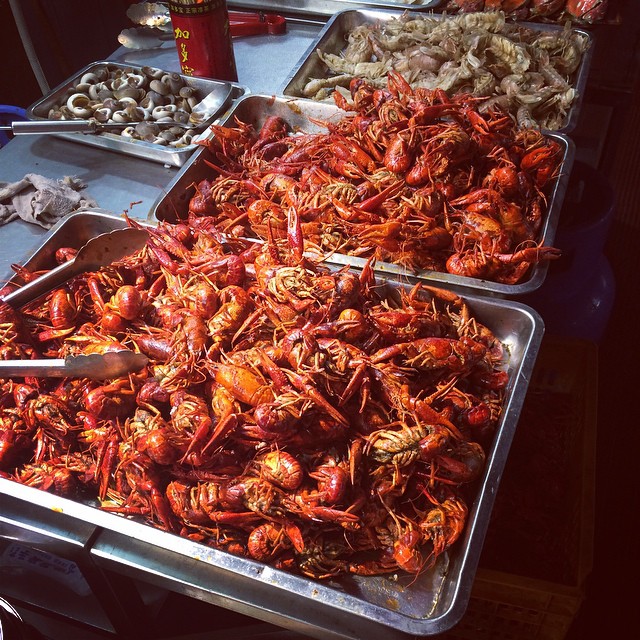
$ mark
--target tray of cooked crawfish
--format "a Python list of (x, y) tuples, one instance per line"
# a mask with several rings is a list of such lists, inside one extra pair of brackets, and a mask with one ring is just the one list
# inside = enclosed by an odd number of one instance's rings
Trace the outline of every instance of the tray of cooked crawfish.
[[(327, 630), (335, 637), (397, 638), (439, 633), (454, 625), (465, 609), (493, 503), (544, 329), (538, 314), (524, 305), (500, 298), (458, 293), (421, 282), (412, 285), (366, 268), (360, 271), (308, 258), (296, 238), (300, 230), (261, 243), (223, 232), (207, 218), (148, 224), (95, 211), (73, 213), (55, 226), (29, 261), (13, 267), (14, 276), (2, 291), (0, 346), (4, 360), (54, 359), (127, 350), (145, 355), (146, 361), (118, 378), (2, 377), (0, 492), (24, 503), (32, 521), (42, 507), (49, 518), (100, 525), (96, 545), (113, 534), (99, 554), (126, 558), (127, 566), (165, 577), (178, 591), (182, 583), (221, 604), (233, 590), (232, 607), (254, 613), (259, 603), (268, 603), (270, 620)], [(75, 276), (15, 308), (5, 302), (18, 290), (77, 258), (94, 237), (128, 227), (147, 232), (140, 249)]]
[(498, 106), (507, 111), (523, 126), (541, 128), (568, 134), (577, 124), (593, 50), (593, 36), (587, 31), (568, 23), (564, 26), (510, 21), (502, 11), (463, 13), (455, 15), (361, 9), (338, 12), (329, 20), (286, 79), (279, 91), (285, 95), (328, 101), (333, 101), (335, 90), (348, 97), (350, 84), (363, 80), (381, 90), (386, 89), (389, 73), (396, 72), (414, 89), (441, 90), (451, 97), (462, 94), (474, 96), (478, 110), (484, 114)]
[(574, 156), (573, 142), (563, 134), (519, 127), (507, 112), (478, 113), (474, 99), (463, 96), (448, 98), (438, 91), (410, 89), (401, 77), (393, 73), (384, 91), (362, 82), (354, 85), (353, 96), (337, 104), (295, 98), (254, 95), (241, 97), (222, 124), (214, 126), (201, 148), (173, 180), (151, 210), (153, 218), (166, 221), (185, 220), (193, 216), (212, 221), (227, 233), (265, 240), (271, 237), (287, 237), (293, 221), (300, 226), (299, 242), (305, 251), (330, 261), (362, 268), (371, 263), (377, 271), (410, 279), (425, 279), (447, 286), (502, 296), (515, 296), (535, 291), (545, 280), (549, 261), (561, 256), (553, 242)]

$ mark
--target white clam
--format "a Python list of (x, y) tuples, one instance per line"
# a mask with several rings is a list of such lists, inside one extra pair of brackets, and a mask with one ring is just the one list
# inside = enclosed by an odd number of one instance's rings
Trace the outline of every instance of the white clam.
[(123, 108), (125, 108), (129, 106), (138, 106), (138, 101), (131, 97), (125, 96), (118, 100), (118, 104)]
[(162, 121), (173, 120), (173, 116), (177, 109), (174, 105), (159, 105), (154, 108), (151, 113), (152, 118), (158, 121)]
[(169, 87), (169, 92), (175, 95), (184, 85), (184, 82), (182, 78), (179, 74), (175, 73), (165, 74), (161, 79), (161, 82)]
[(93, 116), (97, 121), (101, 123), (105, 123), (109, 121), (113, 114), (113, 110), (102, 106), (100, 106), (93, 111)]
[(184, 124), (188, 123), (190, 115), (186, 110), (177, 109), (174, 113), (173, 118), (176, 122), (180, 124)]
[(88, 72), (83, 74), (80, 80), (80, 84), (86, 84), (90, 85), (100, 83), (100, 79), (96, 73), (92, 72)]
[(166, 96), (170, 94), (170, 88), (168, 84), (159, 79), (155, 79), (150, 82), (149, 86), (151, 90), (155, 91), (161, 95)]
[(90, 100), (87, 95), (80, 93), (74, 93), (67, 99), (66, 106), (76, 118), (87, 118), (91, 116), (92, 110), (89, 105)]
[(145, 76), (141, 74), (131, 73), (127, 77), (127, 81), (129, 85), (137, 88), (141, 88), (145, 86), (147, 80)]
[(110, 87), (114, 92), (120, 89), (128, 86), (128, 84), (126, 78), (127, 77), (121, 76), (113, 79), (113, 80)]
[(161, 69), (157, 68), (148, 66), (144, 66), (140, 69), (144, 74), (153, 79), (160, 79), (166, 73)]
[(125, 110), (120, 109), (112, 113), (112, 121), (119, 123), (131, 122), (131, 118), (128, 115)]

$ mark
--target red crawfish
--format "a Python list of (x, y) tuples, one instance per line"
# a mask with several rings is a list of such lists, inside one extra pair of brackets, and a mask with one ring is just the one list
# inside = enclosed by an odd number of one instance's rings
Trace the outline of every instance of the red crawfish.
[(51, 295), (49, 302), (49, 315), (51, 323), (54, 329), (67, 329), (75, 326), (75, 322), (78, 314), (78, 305), (72, 294), (67, 289), (61, 288), (55, 290)]
[(289, 549), (293, 546), (297, 552), (303, 552), (305, 545), (301, 529), (291, 522), (279, 523), (267, 522), (259, 525), (250, 532), (247, 543), (247, 548), (250, 555), (254, 559), (266, 562), (271, 561), (283, 552)]
[(292, 491), (297, 489), (303, 481), (304, 475), (304, 471), (300, 462), (291, 454), (285, 451), (277, 450), (258, 455), (254, 460), (260, 475), (282, 489)]
[(391, 464), (398, 467), (408, 466), (419, 460), (429, 460), (445, 450), (449, 442), (449, 431), (441, 425), (420, 423), (414, 426), (404, 424), (398, 429), (387, 428), (378, 430), (364, 437), (365, 444), (364, 453), (373, 459), (384, 464)]
[(430, 541), (433, 546), (432, 554), (434, 558), (441, 554), (457, 541), (464, 529), (468, 513), (468, 509), (463, 501), (455, 497), (448, 497), (440, 503), (430, 498), (435, 505), (424, 514), (419, 523), (419, 527), (425, 539)]
[(418, 369), (433, 370), (445, 369), (453, 373), (461, 373), (469, 371), (480, 361), (485, 357), (487, 350), (484, 345), (465, 336), (459, 339), (430, 337), (417, 339), (411, 342), (399, 343), (379, 350), (371, 356), (371, 363), (378, 364), (399, 357), (403, 359), (410, 365)]
[(608, 0), (567, 0), (565, 9), (569, 14), (582, 21), (590, 24), (602, 21), (605, 17), (608, 10)]

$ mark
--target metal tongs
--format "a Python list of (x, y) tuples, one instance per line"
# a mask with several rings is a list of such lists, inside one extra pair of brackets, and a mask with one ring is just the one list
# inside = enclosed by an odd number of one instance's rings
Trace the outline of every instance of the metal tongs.
[[(149, 234), (143, 229), (125, 228), (102, 234), (91, 239), (79, 249), (75, 257), (0, 298), (5, 303), (15, 310), (44, 295), (80, 273), (97, 270), (142, 248), (146, 243)], [(61, 359), (19, 360), (0, 360), (0, 377), (20, 377), (24, 376), (51, 377), (86, 377), (94, 379), (103, 379), (114, 378), (140, 369), (148, 363), (147, 357), (142, 354), (127, 350), (119, 350), (105, 353), (73, 356)]]
[(0, 360), (0, 378), (33, 376), (38, 377), (83, 377), (98, 380), (117, 378), (131, 372), (138, 371), (148, 363), (148, 358), (143, 354), (127, 350), (119, 350), (110, 352), (70, 356), (63, 359), (4, 360)]
[(7, 131), (13, 135), (26, 134), (71, 133), (97, 133), (111, 129), (123, 129), (136, 124), (131, 122), (123, 123), (100, 123), (96, 120), (88, 120), (72, 119), (70, 120), (36, 120), (14, 121), (7, 125), (0, 126), (0, 130)]

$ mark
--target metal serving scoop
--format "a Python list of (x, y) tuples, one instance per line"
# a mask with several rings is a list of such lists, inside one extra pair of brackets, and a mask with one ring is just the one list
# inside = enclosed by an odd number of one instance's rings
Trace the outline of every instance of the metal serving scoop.
[(144, 229), (124, 228), (94, 237), (81, 247), (74, 258), (54, 268), (24, 285), (15, 291), (2, 297), (5, 303), (16, 309), (21, 307), (58, 287), (71, 278), (83, 272), (94, 271), (141, 249), (145, 244), (148, 238), (148, 233)]
[(231, 84), (227, 82), (221, 82), (197, 104), (192, 108), (189, 119), (189, 123), (194, 126), (202, 123), (208, 120), (213, 116), (221, 112), (231, 99), (233, 89)]
[(143, 354), (127, 350), (120, 350), (101, 354), (96, 354), (69, 356), (63, 359), (7, 360), (0, 360), (0, 378), (21, 377), (29, 376), (40, 377), (84, 377), (97, 380), (116, 378), (131, 372), (139, 370), (148, 363), (148, 358)]

